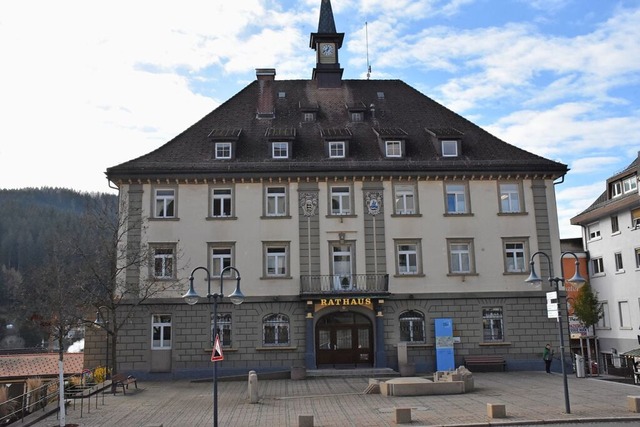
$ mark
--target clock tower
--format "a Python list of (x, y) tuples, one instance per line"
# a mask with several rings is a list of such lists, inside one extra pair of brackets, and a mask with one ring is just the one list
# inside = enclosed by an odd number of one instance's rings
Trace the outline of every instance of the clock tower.
[(310, 47), (316, 51), (316, 66), (313, 70), (312, 79), (316, 81), (319, 88), (336, 88), (341, 86), (343, 70), (340, 66), (338, 59), (338, 50), (341, 48), (344, 37), (344, 33), (337, 33), (330, 0), (322, 0), (321, 3), (318, 30), (316, 33), (311, 33), (310, 42)]

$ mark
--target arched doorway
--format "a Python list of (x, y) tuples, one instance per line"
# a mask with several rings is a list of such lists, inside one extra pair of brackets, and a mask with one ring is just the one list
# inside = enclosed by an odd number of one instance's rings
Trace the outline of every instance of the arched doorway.
[(335, 312), (326, 315), (319, 319), (316, 325), (315, 333), (316, 345), (316, 361), (318, 368), (329, 367), (341, 368), (354, 367), (373, 367), (373, 334), (372, 323), (365, 315), (354, 312)]

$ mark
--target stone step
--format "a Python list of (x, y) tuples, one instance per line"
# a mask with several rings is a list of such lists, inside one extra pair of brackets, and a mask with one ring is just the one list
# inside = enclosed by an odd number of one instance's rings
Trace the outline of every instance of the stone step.
[(329, 368), (325, 369), (306, 369), (306, 377), (369, 377), (373, 378), (384, 377), (395, 377), (399, 375), (399, 373), (390, 368), (356, 368), (336, 369)]

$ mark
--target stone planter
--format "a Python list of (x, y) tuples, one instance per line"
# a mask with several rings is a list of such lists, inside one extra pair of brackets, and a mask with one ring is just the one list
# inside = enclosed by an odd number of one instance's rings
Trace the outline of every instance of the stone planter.
[(306, 378), (306, 367), (292, 367), (291, 370), (291, 379), (294, 380), (302, 380)]
[(403, 377), (415, 376), (416, 371), (415, 364), (410, 363), (412, 364), (408, 364), (400, 365), (399, 368), (400, 375)]

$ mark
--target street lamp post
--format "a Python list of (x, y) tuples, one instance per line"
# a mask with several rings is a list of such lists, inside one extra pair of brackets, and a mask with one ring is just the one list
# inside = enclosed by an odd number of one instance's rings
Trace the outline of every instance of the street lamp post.
[[(198, 270), (204, 270), (206, 273), (208, 289), (207, 292), (207, 298), (209, 302), (213, 301), (212, 311), (213, 317), (214, 346), (218, 331), (217, 322), (217, 308), (218, 300), (224, 298), (223, 288), (224, 276), (228, 271), (233, 270), (236, 275), (236, 287), (233, 293), (228, 296), (231, 302), (235, 305), (241, 304), (245, 298), (240, 289), (240, 282), (241, 278), (238, 270), (230, 265), (221, 270), (220, 275), (220, 293), (211, 293), (211, 276), (209, 270), (204, 267), (196, 267), (191, 273), (189, 279), (189, 290), (183, 296), (184, 300), (190, 305), (195, 305), (200, 297), (194, 290), (194, 273)], [(218, 403), (217, 380), (217, 363), (213, 362), (213, 426), (218, 427)]]
[[(579, 261), (577, 255), (572, 252), (561, 252), (561, 277), (555, 277), (553, 274), (553, 269), (550, 257), (542, 251), (538, 251), (531, 256), (530, 265), (530, 275), (525, 281), (526, 283), (537, 284), (541, 283), (542, 279), (536, 274), (535, 269), (534, 256), (541, 255), (545, 257), (549, 265), (549, 275), (548, 282), (555, 290), (559, 294), (559, 286), (561, 282), (564, 286), (564, 270), (562, 260), (565, 255), (572, 255), (575, 259), (575, 272), (573, 277), (567, 281), (578, 284), (585, 284), (585, 279), (579, 274)], [(570, 407), (568, 386), (564, 355), (564, 337), (563, 324), (562, 320), (563, 316), (560, 309), (560, 304), (558, 304), (558, 317), (557, 317), (560, 346), (560, 356), (563, 379), (565, 406), (566, 413), (570, 414)], [(560, 299), (558, 294), (558, 301)]]

